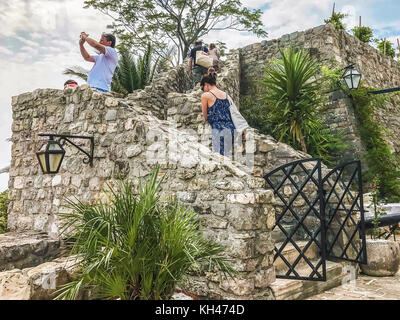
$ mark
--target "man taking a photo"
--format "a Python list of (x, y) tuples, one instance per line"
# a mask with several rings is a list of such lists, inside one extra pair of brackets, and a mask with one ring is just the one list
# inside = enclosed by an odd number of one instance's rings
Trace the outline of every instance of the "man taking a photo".
[[(115, 47), (116, 38), (111, 34), (107, 34), (103, 33), (99, 42), (93, 39), (89, 38), (89, 35), (82, 31), (80, 41), (79, 41), (81, 56), (87, 61), (95, 63), (88, 76), (87, 82), (91, 88), (93, 88), (103, 92), (109, 92), (111, 89), (111, 83), (114, 72), (118, 62), (118, 54), (114, 47)], [(91, 56), (86, 50), (84, 46), (85, 41), (86, 42), (101, 53), (99, 55)]]

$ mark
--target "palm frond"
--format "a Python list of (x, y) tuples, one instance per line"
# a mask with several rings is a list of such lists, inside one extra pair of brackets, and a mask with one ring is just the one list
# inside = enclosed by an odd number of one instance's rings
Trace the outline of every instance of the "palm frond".
[(64, 75), (69, 75), (77, 77), (85, 81), (87, 81), (89, 71), (79, 66), (75, 66), (71, 68), (66, 68), (63, 72)]

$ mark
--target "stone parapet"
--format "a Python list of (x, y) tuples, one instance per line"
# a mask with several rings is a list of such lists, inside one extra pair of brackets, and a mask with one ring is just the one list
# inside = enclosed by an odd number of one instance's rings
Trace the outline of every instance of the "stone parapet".
[[(261, 80), (264, 68), (271, 59), (280, 57), (279, 50), (289, 47), (306, 50), (312, 58), (316, 58), (323, 65), (343, 68), (354, 62), (357, 69), (361, 72), (363, 81), (369, 86), (380, 89), (400, 87), (400, 63), (381, 53), (376, 49), (368, 44), (362, 42), (358, 39), (344, 31), (338, 31), (330, 24), (325, 24), (311, 29), (282, 36), (281, 38), (262, 42), (249, 45), (240, 49), (241, 71), (241, 93), (245, 95), (249, 92), (248, 87)], [(366, 150), (361, 142), (356, 123), (352, 102), (349, 98), (344, 96), (338, 97), (336, 93), (327, 105), (322, 114), (327, 127), (343, 131), (345, 140), (350, 146), (349, 150), (343, 155), (342, 162), (355, 159), (360, 159)], [(386, 139), (396, 153), (400, 153), (400, 137), (398, 127), (400, 120), (398, 116), (399, 112), (400, 100), (393, 98), (384, 109), (376, 109), (375, 116), (378, 122), (388, 130), (385, 134)]]
[[(91, 202), (104, 198), (106, 183), (116, 188), (120, 178), (130, 180), (136, 185), (158, 165), (160, 169), (160, 176), (166, 176), (161, 193), (162, 199), (176, 198), (182, 203), (194, 209), (199, 215), (205, 236), (225, 245), (233, 266), (239, 272), (241, 281), (252, 283), (245, 294), (266, 289), (275, 276), (271, 260), (273, 245), (270, 235), (273, 217), (266, 209), (273, 198), (272, 192), (264, 189), (264, 180), (253, 176), (247, 167), (212, 152), (209, 148), (190, 139), (185, 133), (177, 129), (173, 122), (161, 120), (131, 99), (114, 98), (111, 94), (101, 94), (84, 85), (73, 89), (61, 90), (38, 90), (31, 94), (25, 94), (13, 99), (14, 122), (13, 129), (13, 153), (10, 171), (8, 228), (13, 231), (31, 230), (45, 233), (59, 238), (61, 223), (59, 215), (69, 211), (64, 200), (76, 198), (84, 202)], [(94, 164), (93, 169), (83, 162), (84, 156), (71, 146), (65, 145), (66, 154), (59, 173), (55, 175), (42, 175), (35, 154), (46, 141), (37, 134), (43, 132), (47, 133), (94, 136)], [(213, 290), (222, 297), (228, 293), (234, 295), (239, 292), (234, 282), (225, 282), (215, 274), (201, 279), (217, 287)], [(83, 148), (88, 148), (85, 141), (77, 142)]]

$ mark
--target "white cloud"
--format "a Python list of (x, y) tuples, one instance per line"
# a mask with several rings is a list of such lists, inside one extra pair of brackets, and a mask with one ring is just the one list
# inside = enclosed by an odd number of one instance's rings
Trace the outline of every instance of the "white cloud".
[(269, 33), (269, 39), (275, 39), (285, 34), (310, 28), (323, 24), (323, 13), (329, 11), (331, 8), (332, 3), (328, 0), (309, 0), (305, 1), (293, 0), (270, 0), (266, 2), (269, 4), (269, 8), (265, 10), (262, 16), (262, 20)]
[(246, 0), (242, 1), (243, 6), (251, 8), (258, 8), (266, 4), (268, 1), (262, 0)]
[(0, 55), (12, 55), (13, 53), (14, 52), (9, 49), (5, 47), (0, 47)]

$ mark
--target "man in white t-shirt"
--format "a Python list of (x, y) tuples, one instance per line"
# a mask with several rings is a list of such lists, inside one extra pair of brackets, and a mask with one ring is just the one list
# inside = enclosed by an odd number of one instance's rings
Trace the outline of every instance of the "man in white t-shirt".
[[(82, 31), (80, 41), (79, 41), (81, 56), (87, 61), (95, 63), (88, 76), (87, 84), (93, 88), (103, 92), (109, 92), (111, 89), (111, 83), (115, 69), (118, 63), (118, 55), (115, 46), (116, 38), (111, 34), (107, 34), (103, 33), (99, 42), (93, 39), (89, 38), (89, 35)], [(85, 41), (86, 42), (101, 53), (99, 55), (91, 56), (86, 50), (84, 46)]]

